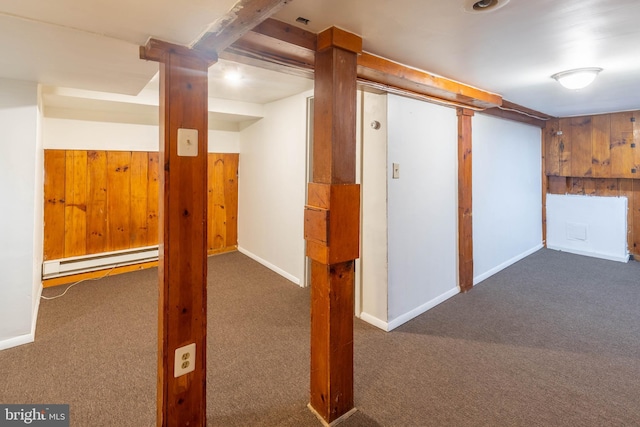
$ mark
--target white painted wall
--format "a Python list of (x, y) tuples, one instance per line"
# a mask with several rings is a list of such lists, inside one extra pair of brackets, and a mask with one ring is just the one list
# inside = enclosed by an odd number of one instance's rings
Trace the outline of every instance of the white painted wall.
[(306, 124), (306, 98), (313, 95), (311, 91), (264, 105), (264, 117), (240, 131), (240, 146), (238, 218), (238, 246), (239, 250), (297, 284), (301, 284), (304, 270), (303, 208), (305, 204)]
[[(362, 137), (358, 139), (360, 156), (361, 208), (361, 242), (359, 266), (359, 274), (356, 278), (356, 287), (361, 311), (357, 315), (364, 320), (383, 329), (387, 329), (388, 314), (387, 281), (388, 277), (387, 238), (387, 95), (367, 92), (358, 92), (361, 103), (360, 129)], [(380, 122), (380, 128), (376, 130), (370, 126), (373, 121)]]
[(604, 197), (548, 194), (546, 203), (547, 215), (547, 248), (554, 249), (589, 256), (623, 262), (628, 262), (627, 239), (627, 197)]
[(542, 248), (541, 155), (541, 128), (477, 113), (472, 119), (473, 223), (474, 284), (478, 283), (528, 255)]
[[(147, 151), (159, 151), (159, 129), (157, 125), (152, 125), (67, 119), (44, 117), (43, 129), (44, 149), (100, 150)], [(208, 151), (219, 153), (239, 153), (240, 132), (236, 131), (209, 130), (208, 139)]]
[(388, 94), (388, 171), (392, 170), (392, 163), (400, 163), (400, 179), (392, 179), (388, 173), (388, 250), (389, 268), (388, 295), (388, 329), (392, 329), (420, 314), (459, 292), (457, 278), (457, 117), (454, 109)]
[(38, 88), (37, 83), (0, 79), (0, 199), (4, 201), (0, 213), (0, 283), (0, 349), (11, 347), (33, 341), (41, 284), (39, 277), (42, 255), (43, 189), (42, 156), (39, 134)]

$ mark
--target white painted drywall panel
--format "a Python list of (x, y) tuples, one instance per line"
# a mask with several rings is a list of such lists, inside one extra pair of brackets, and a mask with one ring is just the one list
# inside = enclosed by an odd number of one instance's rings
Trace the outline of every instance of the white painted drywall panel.
[(36, 219), (35, 212), (42, 212), (42, 208), (36, 208), (36, 199), (40, 196), (38, 203), (42, 203), (42, 190), (36, 191), (42, 173), (36, 170), (39, 164), (38, 125), (38, 90), (37, 83), (0, 79), (0, 198), (3, 202), (3, 207), (0, 211), (0, 268), (2, 272), (0, 278), (0, 349), (33, 341), (33, 328), (35, 324), (39, 282), (34, 283), (36, 259), (34, 243), (35, 239), (34, 224), (42, 224), (42, 217)]
[(388, 171), (392, 171), (392, 163), (400, 164), (400, 179), (392, 179), (388, 172), (388, 258), (389, 262), (388, 301), (389, 330), (409, 320), (458, 292), (457, 275), (457, 117), (454, 109), (393, 95), (388, 95)]
[[(360, 280), (356, 282), (360, 297), (361, 305), (360, 318), (385, 330), (388, 318), (387, 291), (388, 262), (387, 254), (387, 95), (361, 92), (362, 106), (361, 173), (361, 190), (362, 196), (361, 219)], [(371, 125), (376, 120), (380, 125), (380, 129), (375, 129)]]
[[(101, 150), (126, 151), (159, 151), (159, 128), (155, 125), (150, 125), (67, 119), (45, 117), (43, 121), (43, 141), (45, 149)], [(209, 130), (208, 137), (208, 152), (225, 153), (235, 153), (239, 152), (240, 133), (236, 131)]]
[(472, 119), (473, 219), (474, 284), (478, 283), (542, 247), (541, 154), (541, 132), (540, 128), (482, 114), (477, 114)]
[(562, 195), (548, 194), (546, 203), (547, 221), (547, 244), (548, 248), (594, 257), (623, 262), (628, 262), (627, 239), (627, 197), (603, 197), (572, 195)]
[(304, 252), (303, 217), (305, 201), (306, 127), (306, 113), (307, 97), (312, 96), (312, 91), (264, 105), (264, 118), (243, 129), (240, 133), (240, 147), (238, 217), (238, 245), (240, 250), (297, 284), (301, 284), (304, 267)]

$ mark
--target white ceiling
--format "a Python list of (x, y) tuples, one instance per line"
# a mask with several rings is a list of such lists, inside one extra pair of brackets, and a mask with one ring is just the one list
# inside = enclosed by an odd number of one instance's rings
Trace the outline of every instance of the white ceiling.
[[(503, 7), (490, 12), (470, 14), (462, 6), (470, 0), (292, 0), (274, 18), (317, 32), (334, 25), (363, 36), (365, 51), (500, 94), (508, 100), (551, 115), (563, 116), (640, 109), (640, 0), (511, 0)], [(191, 0), (179, 2), (172, 0), (56, 0), (0, 0), (0, 77), (36, 81), (49, 85), (134, 95), (144, 88), (157, 71), (157, 63), (138, 60), (138, 47), (151, 37), (189, 46), (234, 6), (236, 0)], [(211, 70), (210, 96), (262, 103), (304, 90), (311, 85), (307, 80), (247, 67), (244, 86), (230, 87), (223, 85), (220, 75), (224, 64), (215, 64)], [(593, 85), (580, 91), (565, 90), (549, 77), (556, 72), (584, 66), (595, 66), (605, 69)], [(299, 16), (309, 19), (308, 27), (294, 22)]]

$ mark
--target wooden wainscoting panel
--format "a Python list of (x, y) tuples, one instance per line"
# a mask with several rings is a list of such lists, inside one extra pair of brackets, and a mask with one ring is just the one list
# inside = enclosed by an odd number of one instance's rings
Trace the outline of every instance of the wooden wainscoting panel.
[(621, 177), (634, 178), (632, 171), (635, 165), (634, 153), (631, 147), (633, 140), (633, 123), (631, 120), (633, 113), (617, 113), (611, 115), (611, 135), (610, 139), (611, 155), (611, 172), (614, 177)]
[(87, 191), (87, 152), (74, 150), (66, 152), (65, 200), (65, 224), (64, 247), (64, 257), (71, 257), (86, 254), (86, 213)]
[(148, 240), (147, 216), (148, 190), (148, 154), (145, 152), (132, 152), (131, 157), (130, 188), (130, 247), (140, 247), (145, 246)]
[(131, 152), (108, 151), (107, 156), (108, 194), (108, 234), (109, 250), (113, 251), (130, 248), (130, 230), (131, 214), (130, 210), (131, 196)]
[(66, 154), (64, 150), (45, 150), (44, 157), (44, 165), (45, 169), (44, 180), (44, 260), (58, 259), (64, 257), (65, 224), (65, 188)]
[(158, 244), (159, 235), (158, 224), (159, 194), (159, 153), (155, 152), (147, 152), (148, 164), (147, 199), (147, 240), (144, 246), (150, 246)]
[(88, 194), (87, 205), (87, 241), (86, 254), (108, 252), (107, 205), (107, 156), (105, 151), (87, 151)]
[(571, 176), (584, 177), (592, 176), (592, 121), (591, 117), (576, 117), (569, 119), (569, 125), (571, 128), (571, 139), (572, 143), (571, 152)]
[(592, 149), (592, 169), (594, 177), (611, 177), (611, 149), (610, 145), (611, 123), (611, 114), (593, 116), (592, 121), (592, 133), (591, 137)]
[(209, 153), (208, 162), (208, 253), (218, 253), (227, 248), (237, 246), (237, 198), (238, 188), (237, 175), (239, 154), (227, 154)]
[[(142, 152), (62, 150), (45, 150), (44, 215), (44, 260), (50, 260), (154, 245), (158, 244), (158, 191), (160, 167), (158, 152)], [(238, 166), (240, 156), (236, 153), (215, 154), (209, 153), (209, 177), (208, 250), (209, 254), (235, 250), (237, 246)]]

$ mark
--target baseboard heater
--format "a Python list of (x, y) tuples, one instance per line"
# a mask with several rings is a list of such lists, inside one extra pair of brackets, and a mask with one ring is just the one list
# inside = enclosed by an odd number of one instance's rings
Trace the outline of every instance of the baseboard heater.
[(158, 260), (158, 245), (145, 247), (82, 256), (72, 257), (55, 260), (45, 261), (42, 268), (42, 279), (44, 280), (76, 274), (130, 265), (140, 263), (150, 262)]

